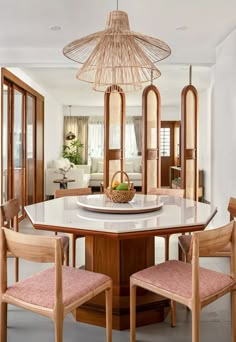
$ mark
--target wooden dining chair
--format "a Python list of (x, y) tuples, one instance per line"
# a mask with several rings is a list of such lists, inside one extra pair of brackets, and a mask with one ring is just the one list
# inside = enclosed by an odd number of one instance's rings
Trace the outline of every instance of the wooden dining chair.
[[(183, 235), (178, 237), (179, 248), (180, 247), (179, 259), (184, 259), (184, 261), (190, 263), (192, 258), (190, 247), (191, 243), (191, 235)], [(221, 257), (230, 256), (231, 252), (231, 246), (232, 245), (228, 244), (221, 250), (216, 251), (210, 256), (215, 257)], [(228, 204), (228, 210), (230, 214), (230, 221), (232, 221), (236, 215), (236, 198), (231, 197)], [(200, 256), (204, 257), (206, 255), (201, 254)]]
[[(49, 317), (54, 321), (55, 335), (55, 342), (63, 342), (63, 321), (65, 316), (81, 305), (102, 292), (105, 292), (106, 308), (106, 342), (112, 342), (112, 279), (106, 275), (66, 266), (62, 266), (63, 256), (61, 237), (56, 237), (28, 235), (15, 232), (5, 228), (0, 228), (0, 326), (1, 342), (7, 342), (7, 305), (11, 304), (36, 313)], [(22, 258), (29, 261), (44, 263), (54, 263), (54, 266), (37, 273), (26, 279), (7, 287), (7, 266), (6, 253), (10, 252), (17, 258)]]
[[(170, 260), (138, 272), (134, 274), (130, 277), (130, 341), (135, 342), (136, 312), (136, 286), (140, 287), (167, 298), (171, 299), (173, 303), (176, 301), (189, 307), (192, 312), (192, 342), (200, 342), (200, 310), (207, 305), (229, 292), (231, 292), (231, 301), (232, 327), (231, 331), (232, 335), (232, 341), (236, 341), (236, 282), (236, 223), (233, 221), (222, 228), (193, 233), (191, 246), (193, 258), (192, 259), (192, 265), (178, 260)], [(213, 252), (224, 248), (228, 243), (232, 243), (231, 266), (231, 270), (230, 275), (199, 267), (199, 255)]]
[[(184, 189), (178, 189), (160, 188), (151, 188), (148, 194), (152, 194), (162, 196), (174, 196), (183, 198), (184, 196)], [(166, 235), (157, 236), (164, 238), (165, 242), (165, 261), (169, 260), (169, 242), (171, 234), (164, 234)]]
[[(73, 196), (88, 195), (92, 194), (92, 192), (91, 188), (80, 188), (76, 189), (64, 189), (56, 190), (54, 193), (54, 198), (58, 198), (68, 196)], [(79, 238), (84, 237), (83, 235), (77, 234), (72, 234), (72, 266), (75, 267), (76, 265), (76, 240)]]
[[(5, 227), (4, 226), (17, 232), (19, 231), (19, 226), (18, 215), (20, 211), (20, 208), (19, 201), (17, 198), (13, 198), (0, 206), (0, 219), (1, 227)], [(16, 283), (19, 279), (19, 262), (18, 258), (15, 257), (14, 263), (15, 269), (14, 273), (15, 281)], [(12, 257), (12, 256), (11, 252), (7, 255)]]

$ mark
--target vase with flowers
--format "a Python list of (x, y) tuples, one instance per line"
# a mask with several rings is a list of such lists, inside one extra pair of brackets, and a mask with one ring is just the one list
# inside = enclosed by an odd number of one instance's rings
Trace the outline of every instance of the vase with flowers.
[(62, 174), (63, 175), (63, 179), (67, 179), (66, 175), (68, 171), (72, 168), (73, 168), (74, 165), (71, 163), (68, 165), (60, 168), (58, 169), (60, 170), (55, 172)]

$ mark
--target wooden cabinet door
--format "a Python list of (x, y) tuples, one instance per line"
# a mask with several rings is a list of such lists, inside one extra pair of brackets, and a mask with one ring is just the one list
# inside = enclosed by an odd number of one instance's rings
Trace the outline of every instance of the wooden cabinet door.
[(12, 161), (11, 165), (12, 197), (13, 198), (15, 197), (19, 199), (20, 209), (21, 207), (20, 215), (23, 215), (23, 208), (25, 204), (25, 124), (25, 92), (17, 86), (13, 85), (12, 94), (13, 99), (12, 103), (11, 132), (10, 136), (11, 140), (12, 152), (11, 150), (12, 155), (11, 159)]
[(2, 203), (16, 196), (19, 200), (21, 209), (20, 218), (24, 216), (23, 209), (24, 205), (30, 204), (44, 200), (44, 97), (38, 93), (10, 72), (3, 68), (2, 71), (2, 88), (1, 139), (1, 199)]

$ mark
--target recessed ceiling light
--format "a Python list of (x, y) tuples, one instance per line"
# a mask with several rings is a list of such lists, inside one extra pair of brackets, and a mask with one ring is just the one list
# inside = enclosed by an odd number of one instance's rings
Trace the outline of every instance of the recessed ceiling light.
[(54, 25), (56, 26), (50, 26), (49, 29), (53, 31), (58, 31), (62, 29), (61, 26), (60, 26)]
[(177, 29), (175, 30), (183, 31), (188, 29), (188, 27), (186, 26), (179, 26), (175, 28)]

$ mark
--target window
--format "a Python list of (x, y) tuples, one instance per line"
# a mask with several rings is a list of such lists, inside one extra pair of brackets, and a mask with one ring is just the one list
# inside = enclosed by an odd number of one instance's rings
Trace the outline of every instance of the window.
[[(101, 117), (90, 117), (88, 127), (88, 155), (91, 157), (104, 157), (104, 119)], [(125, 154), (126, 158), (136, 156), (138, 152), (133, 119), (131, 116), (130, 118), (126, 118), (126, 122), (125, 145)], [(112, 133), (112, 146), (119, 146), (119, 134)]]
[(161, 156), (164, 157), (169, 157), (170, 155), (170, 128), (161, 128), (160, 137), (160, 148)]

